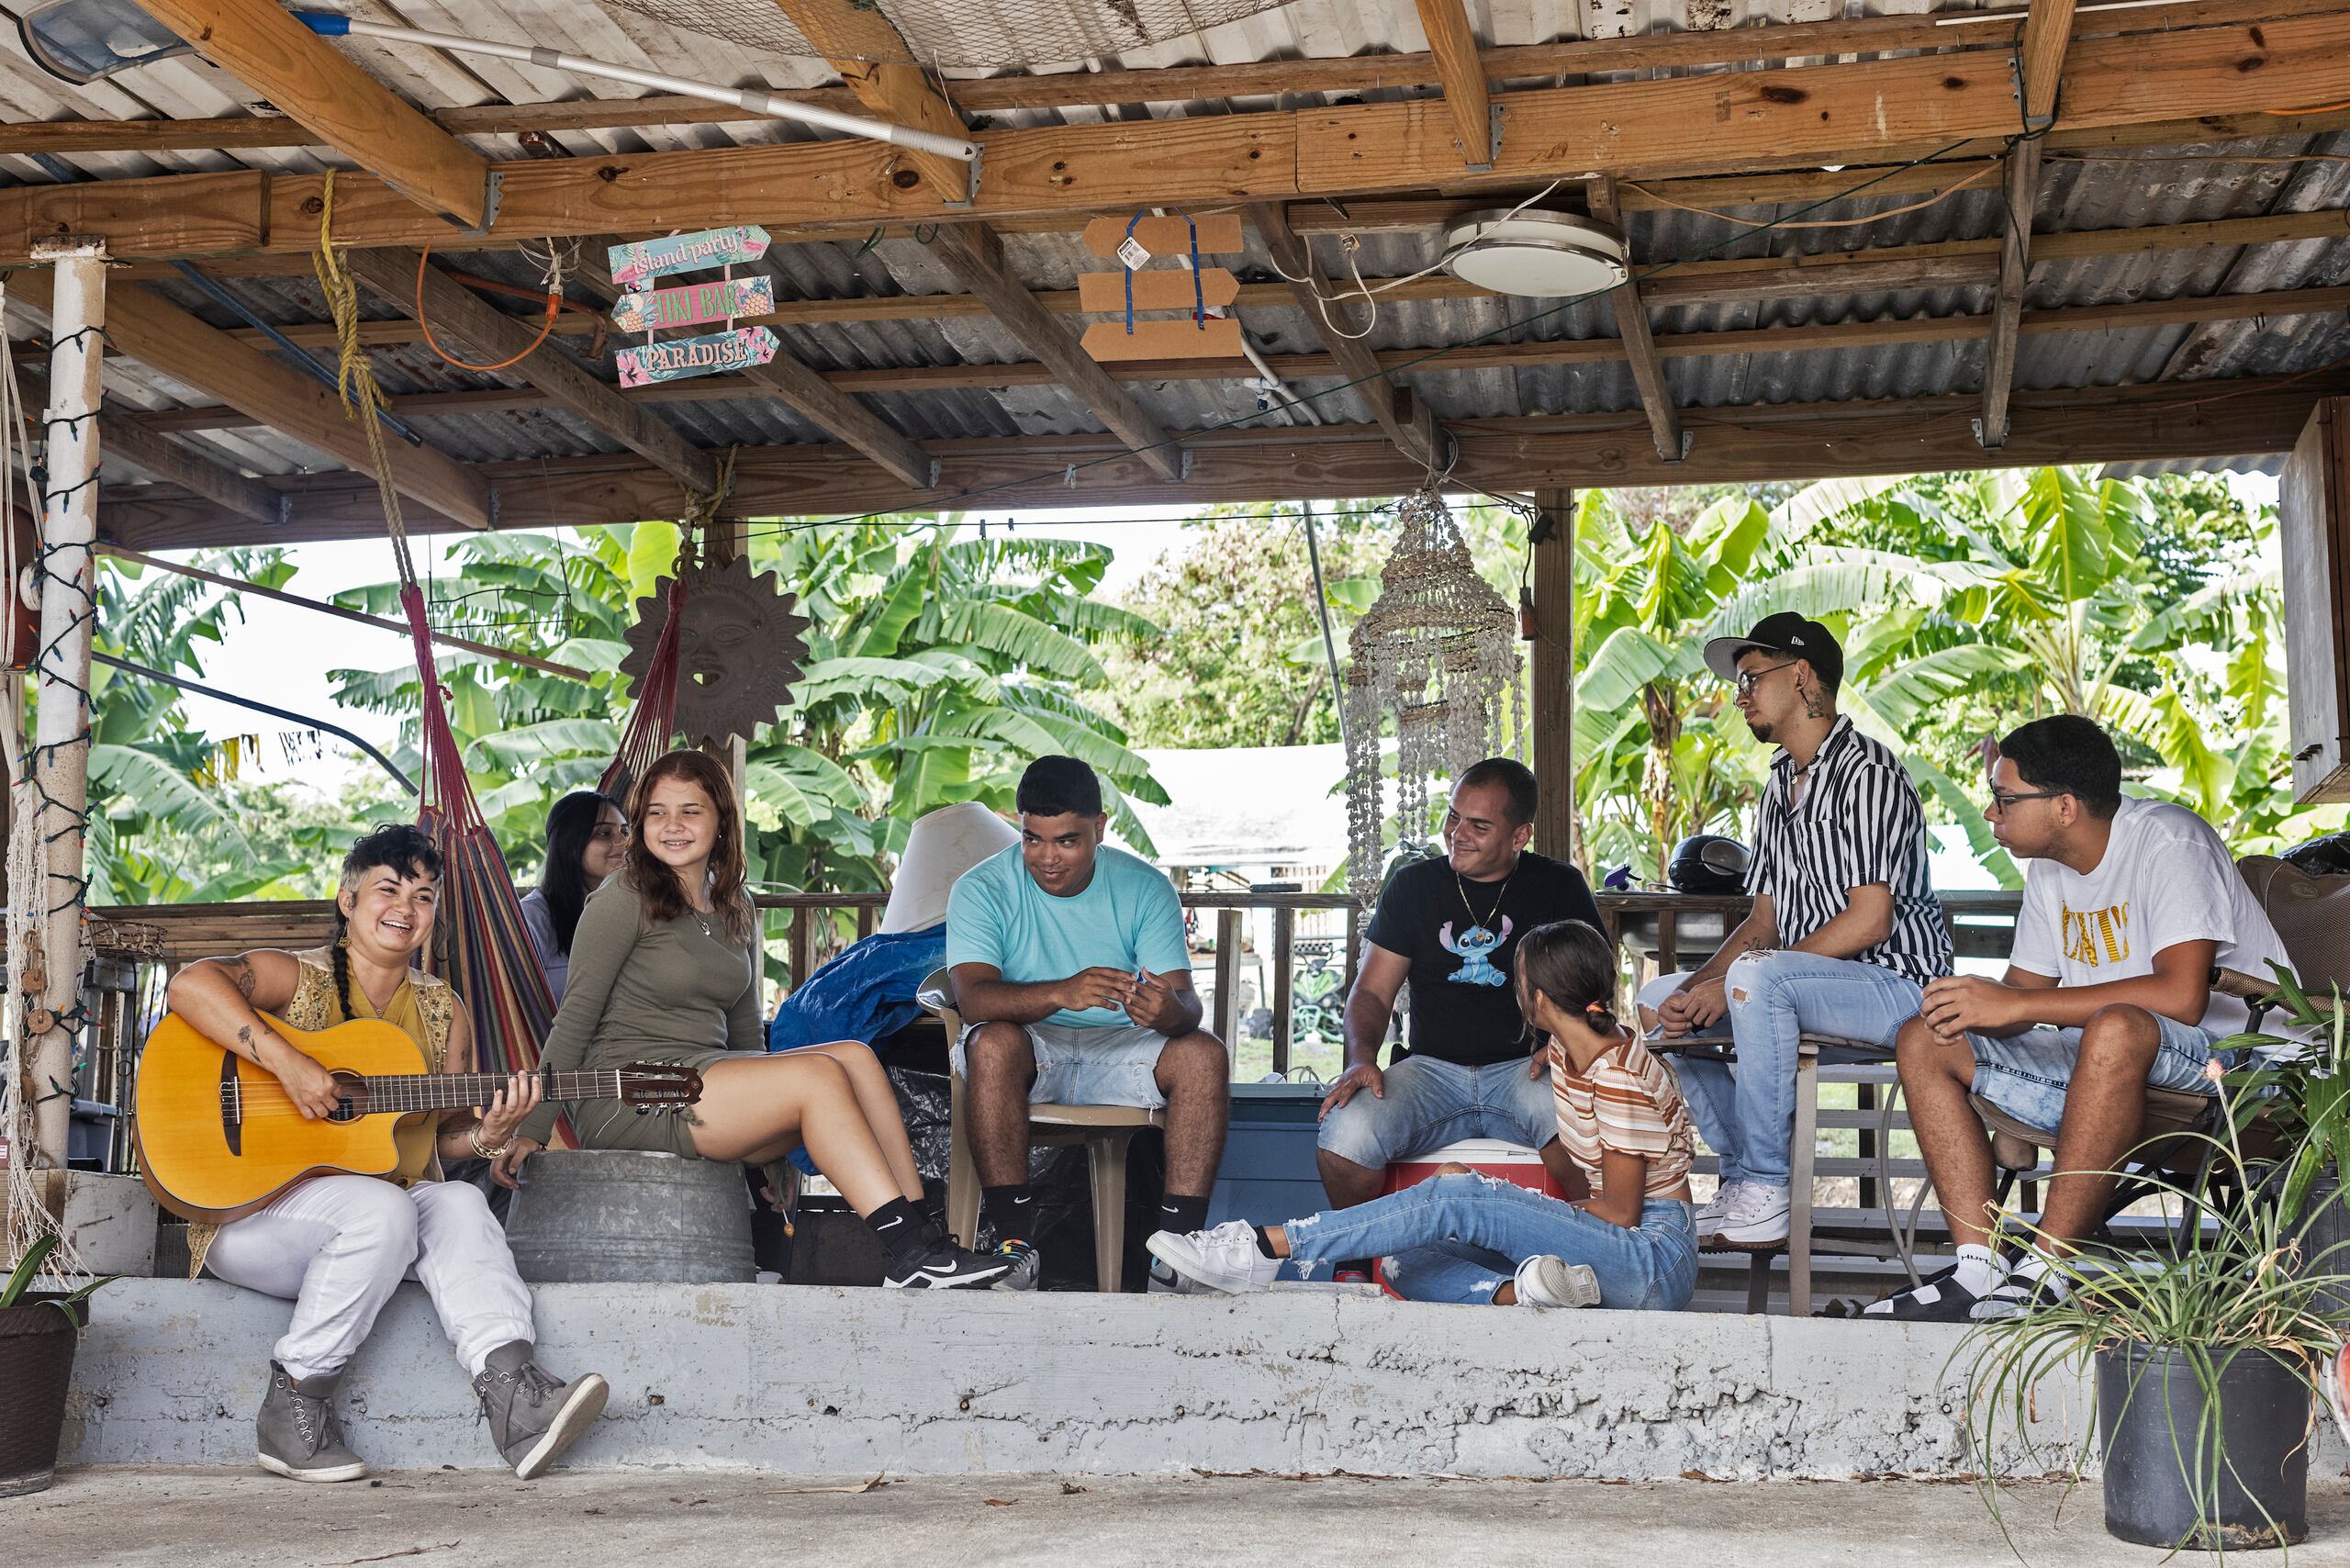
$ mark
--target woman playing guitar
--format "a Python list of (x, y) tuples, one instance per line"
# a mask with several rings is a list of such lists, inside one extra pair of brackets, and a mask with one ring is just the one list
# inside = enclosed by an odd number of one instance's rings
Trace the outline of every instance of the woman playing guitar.
[[(537, 1475), (601, 1412), (609, 1389), (594, 1373), (565, 1384), (534, 1361), (532, 1300), (479, 1188), (440, 1180), (440, 1159), (496, 1158), (539, 1102), (539, 1080), (519, 1074), (480, 1113), (428, 1113), (415, 1134), (431, 1147), (411, 1149), (404, 1135), (401, 1170), (388, 1178), (335, 1173), (305, 1179), (258, 1211), (222, 1226), (191, 1226), (192, 1270), (297, 1303), (290, 1326), (274, 1347), (269, 1383), (258, 1417), (258, 1461), (264, 1469), (300, 1481), (357, 1480), (366, 1468), (345, 1443), (330, 1400), (344, 1368), (400, 1281), (411, 1277), (422, 1283), (475, 1387), (500, 1452), (524, 1480)], [(170, 982), (169, 1006), (212, 1042), (274, 1075), (305, 1120), (331, 1114), (341, 1092), (332, 1074), (278, 1036), (260, 1014), (273, 1013), (295, 1029), (323, 1029), (352, 1019), (384, 1019), (416, 1039), (432, 1071), (469, 1071), (474, 1051), (466, 1014), (451, 987), (410, 966), (431, 933), (441, 890), (442, 857), (421, 829), (393, 823), (358, 839), (342, 864), (333, 944), (302, 954), (269, 949), (188, 965)]]
[[(761, 951), (754, 911), (746, 895), (741, 818), (724, 769), (700, 751), (674, 751), (653, 765), (635, 787), (627, 814), (630, 836), (621, 869), (589, 896), (574, 936), (565, 997), (543, 1056), (556, 1071), (612, 1067), (625, 1060), (676, 1063), (699, 1070), (706, 1087), (696, 1109), (682, 1117), (637, 1116), (610, 1103), (568, 1107), (582, 1147), (647, 1148), (699, 1159), (774, 1165), (800, 1146), (878, 1236), (890, 1257), (884, 1282), (892, 1288), (986, 1288), (1005, 1273), (1008, 1262), (955, 1248), (936, 1217), (921, 1208), (921, 1181), (890, 1085), (870, 1049), (851, 1040), (769, 1056), (759, 995)], [(549, 1136), (557, 1108), (548, 1104), (531, 1114), (492, 1171), (506, 1185)]]

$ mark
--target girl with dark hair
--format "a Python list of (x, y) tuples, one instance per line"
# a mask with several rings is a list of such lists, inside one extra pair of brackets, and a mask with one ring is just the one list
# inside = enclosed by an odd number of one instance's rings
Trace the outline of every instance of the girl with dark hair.
[(593, 790), (576, 790), (560, 798), (547, 818), (545, 860), (539, 887), (520, 900), (520, 912), (554, 1002), (560, 1006), (565, 994), (572, 940), (587, 900), (621, 864), (629, 827), (620, 802)]
[(1537, 1033), (1547, 1036), (1561, 1147), (1588, 1181), (1592, 1197), (1572, 1204), (1450, 1164), (1416, 1186), (1365, 1204), (1265, 1227), (1237, 1221), (1187, 1235), (1163, 1231), (1148, 1238), (1148, 1249), (1181, 1275), (1213, 1289), (1235, 1294), (1266, 1288), (1286, 1257), (1307, 1262), (1381, 1256), (1390, 1285), (1411, 1299), (1538, 1307), (1682, 1308), (1693, 1294), (1697, 1254), (1687, 1177), (1695, 1148), (1687, 1111), (1673, 1077), (1617, 1017), (1616, 954), (1597, 930), (1579, 920), (1540, 925), (1520, 940), (1514, 964), (1521, 1012)]
[[(935, 1215), (925, 1211), (918, 1170), (889, 1082), (873, 1053), (860, 1042), (842, 1041), (775, 1056), (767, 1052), (759, 989), (763, 954), (755, 915), (746, 892), (742, 821), (726, 772), (703, 752), (672, 751), (650, 767), (632, 790), (623, 868), (589, 897), (574, 934), (566, 993), (543, 1057), (554, 1070), (598, 1070), (646, 1060), (689, 1065), (703, 1073), (705, 1093), (683, 1117), (638, 1116), (616, 1103), (566, 1106), (583, 1147), (645, 1149), (700, 1159), (773, 1166), (801, 1146), (874, 1231), (890, 1255), (885, 1283), (898, 1289), (990, 1286), (1010, 1265), (954, 1248)], [(493, 1164), (493, 1178), (511, 1188), (522, 1163), (550, 1137), (557, 1106), (537, 1108)]]
[[(517, 1074), (479, 1111), (427, 1113), (396, 1132), (403, 1160), (391, 1177), (330, 1174), (301, 1181), (259, 1211), (221, 1226), (191, 1225), (192, 1275), (208, 1267), (218, 1279), (297, 1302), (291, 1324), (276, 1344), (257, 1426), (257, 1462), (281, 1476), (319, 1483), (359, 1479), (366, 1468), (344, 1442), (331, 1400), (342, 1370), (404, 1277), (421, 1282), (473, 1382), (500, 1453), (524, 1480), (536, 1476), (600, 1414), (609, 1390), (593, 1373), (564, 1384), (535, 1362), (532, 1300), (479, 1188), (442, 1179), (441, 1160), (494, 1156), (538, 1103), (538, 1080)], [(414, 1039), (431, 1072), (470, 1072), (475, 1053), (466, 1012), (451, 987), (412, 966), (434, 929), (442, 859), (427, 834), (411, 824), (391, 824), (359, 838), (344, 859), (330, 945), (301, 953), (265, 949), (190, 964), (171, 980), (169, 1006), (209, 1040), (274, 1074), (306, 1120), (334, 1113), (341, 1092), (331, 1073), (277, 1035), (267, 1014), (299, 1030), (321, 1030), (356, 1018), (388, 1021)]]

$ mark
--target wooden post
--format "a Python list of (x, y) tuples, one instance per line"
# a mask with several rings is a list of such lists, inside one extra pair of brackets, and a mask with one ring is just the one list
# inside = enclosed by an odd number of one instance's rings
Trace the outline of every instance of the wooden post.
[(1293, 1007), (1293, 942), (1295, 910), (1284, 903), (1272, 911), (1271, 1043), (1273, 1072), (1285, 1075), (1290, 1066)]
[(1243, 940), (1243, 913), (1237, 908), (1217, 910), (1215, 969), (1214, 1031), (1229, 1050), (1237, 1051), (1241, 1015), (1238, 1002), (1239, 976)]
[(1574, 660), (1574, 528), (1572, 491), (1550, 487), (1535, 493), (1549, 536), (1534, 547), (1534, 638), (1532, 655), (1533, 767), (1540, 790), (1532, 847), (1557, 859), (1572, 859), (1578, 851), (1572, 736)]
[(42, 1165), (65, 1169), (70, 1128), (74, 1029), (56, 1021), (73, 1015), (80, 1000), (84, 958), (82, 927), (94, 616), (100, 386), (105, 321), (105, 246), (95, 241), (64, 243), (36, 254), (55, 263), (49, 408), (44, 419), (47, 484), (44, 526), (48, 553), (40, 580), (40, 640), (33, 776), (40, 797), (46, 879), (42, 886), (13, 891), (46, 913), (46, 970), (39, 1001), (50, 1027), (30, 1034), (35, 1147)]

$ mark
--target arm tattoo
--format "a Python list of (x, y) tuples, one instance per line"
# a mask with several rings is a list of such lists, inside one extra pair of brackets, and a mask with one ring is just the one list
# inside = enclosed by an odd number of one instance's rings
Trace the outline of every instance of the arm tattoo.
[(249, 958), (241, 958), (228, 961), (230, 977), (241, 998), (250, 1004), (253, 997), (258, 979)]

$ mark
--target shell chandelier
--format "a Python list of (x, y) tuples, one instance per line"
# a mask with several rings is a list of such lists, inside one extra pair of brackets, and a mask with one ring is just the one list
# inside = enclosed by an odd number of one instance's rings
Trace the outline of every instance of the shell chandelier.
[(1399, 835), (1408, 843), (1427, 833), (1431, 780), (1448, 781), (1484, 756), (1524, 752), (1525, 706), (1516, 690), (1520, 671), (1517, 617), (1500, 595), (1477, 574), (1461, 534), (1441, 500), (1431, 491), (1414, 496), (1400, 508), (1401, 535), (1382, 574), (1382, 595), (1350, 633), (1346, 711), (1350, 891), (1369, 903), (1380, 891), (1384, 811), (1381, 742), (1388, 714), (1395, 721)]

